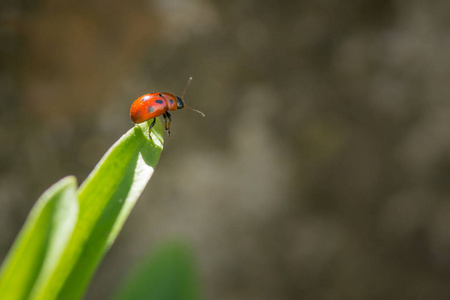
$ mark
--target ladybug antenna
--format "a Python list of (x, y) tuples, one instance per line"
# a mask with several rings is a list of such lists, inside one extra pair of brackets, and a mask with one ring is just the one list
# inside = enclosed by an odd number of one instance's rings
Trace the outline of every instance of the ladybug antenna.
[(187, 90), (190, 85), (191, 81), (192, 81), (193, 77), (189, 77), (189, 78), (184, 89), (183, 93), (181, 98), (184, 99), (185, 94)]
[[(184, 98), (186, 91), (190, 85), (191, 81), (192, 81), (193, 77), (189, 77), (189, 78), (185, 87), (181, 98), (184, 99)], [(190, 107), (185, 104), (184, 103), (184, 107), (185, 107), (202, 115), (202, 117), (205, 117), (205, 114), (202, 112), (196, 109)]]
[(190, 107), (186, 105), (185, 106), (185, 107), (202, 115), (202, 117), (203, 117), (207, 116), (202, 112), (196, 109)]

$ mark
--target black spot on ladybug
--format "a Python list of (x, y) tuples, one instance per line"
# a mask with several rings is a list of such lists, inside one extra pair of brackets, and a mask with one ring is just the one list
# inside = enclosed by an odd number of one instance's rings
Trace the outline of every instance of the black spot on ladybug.
[(163, 104), (163, 100), (156, 100), (155, 102), (159, 104)]
[(173, 104), (175, 102), (171, 99), (170, 98), (170, 103)]
[(148, 113), (150, 113), (154, 111), (154, 107), (150, 106), (148, 109)]
[(159, 97), (163, 97), (161, 93), (159, 93)]

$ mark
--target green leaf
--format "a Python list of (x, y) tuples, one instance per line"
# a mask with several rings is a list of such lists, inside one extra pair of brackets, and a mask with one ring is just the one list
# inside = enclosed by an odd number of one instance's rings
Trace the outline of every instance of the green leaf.
[[(73, 235), (57, 269), (54, 273), (52, 279), (55, 283), (46, 290), (41, 299), (47, 299), (50, 294), (52, 298), (56, 295), (55, 291), (59, 291), (58, 299), (81, 299), (90, 280), (101, 259), (114, 241), (125, 220), (150, 178), (161, 154), (163, 136), (161, 123), (157, 122), (154, 131), (153, 140), (149, 140), (147, 132), (148, 128), (148, 122), (133, 128), (114, 144), (101, 160), (79, 189), (79, 200), (80, 210), (79, 219)], [(58, 278), (65, 278), (64, 282)]]
[[(33, 210), (3, 266), (0, 276), (0, 299), (81, 299), (93, 274), (104, 255), (114, 241), (138, 198), (148, 182), (159, 159), (163, 146), (163, 136), (161, 123), (157, 122), (152, 132), (152, 140), (148, 136), (148, 122), (135, 126), (119, 139), (107, 152), (76, 193), (74, 178), (64, 179), (46, 192)], [(72, 199), (70, 206), (65, 201), (61, 204), (55, 204), (52, 210), (44, 204), (63, 201), (54, 199)], [(67, 192), (70, 186), (71, 193)]]
[(153, 252), (136, 266), (117, 293), (113, 300), (145, 300), (191, 300), (200, 299), (199, 284), (198, 274), (195, 265), (191, 252), (184, 244), (178, 243), (167, 243), (158, 250)]
[(68, 242), (76, 222), (78, 211), (78, 207), (76, 191), (76, 178), (67, 176), (48, 189), (37, 201), (5, 261), (0, 272), (0, 299), (26, 299), (43, 287), (47, 282)]

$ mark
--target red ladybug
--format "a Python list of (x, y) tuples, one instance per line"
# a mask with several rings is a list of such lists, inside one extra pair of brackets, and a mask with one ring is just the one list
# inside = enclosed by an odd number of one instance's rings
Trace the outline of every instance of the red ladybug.
[[(151, 93), (143, 95), (136, 99), (132, 105), (130, 111), (131, 120), (136, 124), (144, 122), (153, 118), (153, 120), (149, 127), (149, 136), (151, 140), (150, 132), (155, 123), (157, 117), (162, 115), (164, 118), (164, 127), (170, 137), (170, 132), (171, 116), (168, 110), (174, 111), (186, 107), (199, 113), (204, 117), (206, 115), (201, 112), (185, 105), (181, 97), (176, 96), (170, 93)], [(188, 82), (183, 93), (183, 97), (192, 79), (191, 77)]]

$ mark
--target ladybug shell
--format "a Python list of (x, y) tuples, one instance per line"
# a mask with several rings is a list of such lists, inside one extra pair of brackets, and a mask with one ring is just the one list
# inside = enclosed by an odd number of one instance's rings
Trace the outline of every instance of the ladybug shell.
[(177, 98), (173, 94), (167, 93), (150, 93), (141, 96), (135, 100), (131, 107), (130, 111), (130, 115), (131, 119), (134, 123), (141, 123), (146, 121), (157, 117), (163, 114), (168, 110), (177, 110)]

